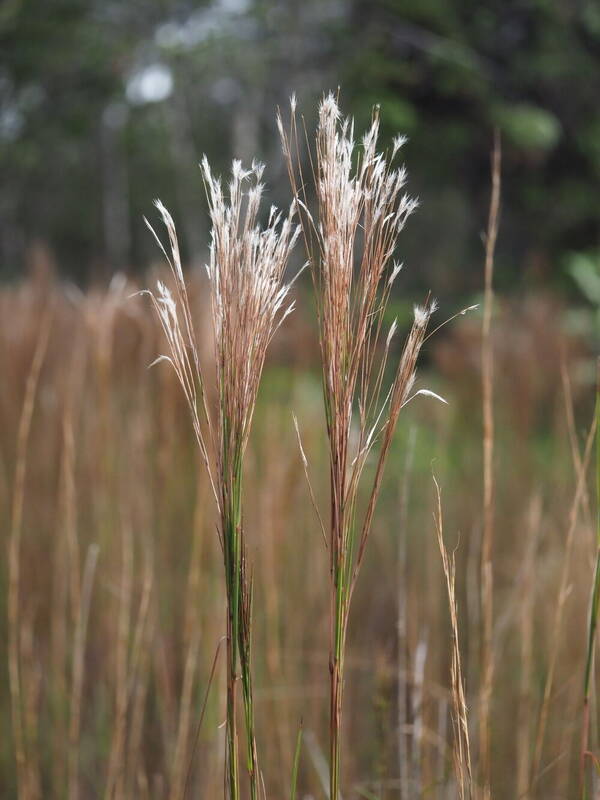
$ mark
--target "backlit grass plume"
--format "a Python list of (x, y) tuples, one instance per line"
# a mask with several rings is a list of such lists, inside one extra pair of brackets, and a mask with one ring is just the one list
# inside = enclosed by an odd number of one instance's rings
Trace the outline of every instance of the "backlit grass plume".
[[(401, 408), (411, 399), (416, 363), (434, 305), (416, 308), (412, 325), (391, 381), (386, 383), (386, 366), (396, 323), (384, 332), (383, 319), (391, 287), (402, 266), (393, 260), (399, 234), (418, 203), (404, 192), (406, 176), (404, 168), (390, 166), (404, 140), (395, 138), (389, 160), (376, 150), (380, 122), (376, 111), (359, 149), (354, 142), (354, 121), (342, 118), (335, 96), (329, 95), (320, 103), (315, 153), (310, 155), (318, 210), (314, 215), (309, 211), (306, 186), (300, 159), (294, 100), (289, 134), (278, 117), (279, 128), (294, 194), (298, 205), (314, 283), (319, 328), (325, 412), (330, 454), (330, 516), (328, 541), (331, 581), (330, 696), (330, 799), (338, 800), (340, 789), (340, 743), (346, 634), (351, 600), (370, 531), (388, 452)], [(374, 471), (367, 489), (366, 506), (358, 508), (359, 486), (368, 456), (374, 456)]]
[(251, 622), (252, 584), (247, 563), (242, 510), (242, 467), (267, 347), (277, 327), (293, 307), (287, 298), (290, 285), (283, 282), (288, 257), (300, 230), (293, 222), (294, 207), (286, 217), (272, 207), (265, 228), (260, 227), (258, 218), (263, 190), (262, 165), (254, 164), (246, 171), (238, 160), (233, 162), (232, 174), (226, 192), (204, 157), (201, 167), (207, 193), (212, 229), (208, 270), (215, 348), (215, 374), (218, 404), (215, 412), (209, 407), (173, 220), (161, 202), (156, 203), (168, 232), (171, 253), (170, 257), (151, 226), (147, 223), (169, 262), (174, 280), (174, 292), (160, 282), (155, 292), (149, 292), (169, 346), (169, 353), (161, 358), (172, 363), (188, 403), (198, 446), (210, 479), (219, 515), (219, 533), (224, 562), (227, 602), (227, 784), (229, 797), (235, 800), (240, 796), (236, 718), (236, 684), (241, 677), (247, 744), (247, 762), (252, 800), (258, 797), (260, 781), (256, 749), (251, 670)]

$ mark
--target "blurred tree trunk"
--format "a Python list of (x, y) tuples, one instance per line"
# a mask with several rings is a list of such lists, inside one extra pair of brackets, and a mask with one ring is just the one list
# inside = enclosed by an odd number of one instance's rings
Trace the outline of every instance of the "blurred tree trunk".
[(122, 146), (122, 133), (127, 113), (126, 107), (122, 104), (109, 104), (104, 111), (101, 122), (101, 160), (103, 203), (103, 226), (105, 261), (104, 268), (109, 275), (116, 270), (125, 270), (131, 264), (131, 228), (127, 161)]
[(258, 155), (260, 151), (260, 144), (259, 135), (263, 96), (257, 87), (253, 87), (245, 92), (243, 97), (234, 107), (232, 121), (232, 157), (241, 159), (244, 164), (250, 164)]
[(0, 193), (0, 273), (3, 277), (16, 271), (18, 265), (22, 263), (24, 257), (25, 243), (24, 232), (18, 221), (17, 206), (17, 199), (14, 192), (6, 186)]

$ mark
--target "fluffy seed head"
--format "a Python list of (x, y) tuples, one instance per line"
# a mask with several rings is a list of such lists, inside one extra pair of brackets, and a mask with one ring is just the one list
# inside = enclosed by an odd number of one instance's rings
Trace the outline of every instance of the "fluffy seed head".
[[(406, 170), (391, 163), (406, 140), (401, 136), (394, 138), (389, 159), (377, 149), (379, 134), (379, 109), (374, 109), (371, 125), (355, 145), (353, 119), (343, 117), (334, 94), (325, 95), (319, 107), (315, 154), (312, 161), (317, 211), (310, 211), (302, 165), (298, 160), (299, 140), (293, 112), (289, 135), (278, 118), (278, 126), (308, 250), (315, 288), (318, 315), (332, 486), (332, 524), (331, 545), (333, 561), (351, 551), (358, 567), (370, 527), (390, 442), (402, 406), (408, 399), (414, 382), (417, 359), (434, 306), (416, 307), (414, 322), (408, 334), (390, 385), (385, 389), (386, 366), (396, 328), (395, 322), (384, 335), (384, 314), (391, 290), (402, 265), (393, 260), (400, 233), (419, 202), (405, 192)], [(346, 518), (347, 509), (355, 509), (359, 481), (369, 452), (379, 443), (374, 479), (364, 520), (355, 540), (354, 522)]]
[[(220, 402), (217, 418), (215, 422), (206, 403), (204, 377), (201, 369), (174, 222), (168, 211), (159, 200), (156, 204), (167, 230), (170, 248), (166, 249), (150, 224), (146, 221), (170, 266), (174, 284), (173, 291), (159, 280), (155, 290), (149, 293), (168, 344), (170, 354), (158, 360), (167, 360), (174, 368), (191, 411), (195, 434), (220, 508), (224, 503), (223, 492), (231, 476), (226, 473), (225, 465), (239, 465), (246, 445), (267, 347), (276, 329), (293, 308), (293, 303), (286, 303), (290, 284), (283, 281), (288, 258), (300, 230), (293, 222), (295, 203), (285, 218), (272, 206), (266, 227), (259, 226), (258, 218), (263, 191), (261, 180), (264, 166), (256, 161), (246, 170), (238, 159), (233, 161), (230, 180), (225, 193), (221, 180), (213, 175), (205, 155), (200, 165), (206, 186), (212, 229), (207, 267), (216, 353), (216, 372), (217, 392)], [(209, 448), (210, 441), (215, 452), (216, 470), (212, 469)]]
[(212, 313), (217, 357), (217, 379), (222, 406), (221, 411), (232, 437), (237, 438), (245, 446), (267, 347), (276, 328), (292, 309), (286, 302), (290, 286), (283, 281), (289, 255), (299, 233), (299, 226), (293, 223), (294, 205), (284, 218), (275, 207), (271, 207), (266, 227), (260, 228), (258, 217), (264, 188), (261, 182), (264, 165), (254, 162), (249, 170), (244, 170), (239, 162), (234, 162), (227, 195), (223, 191), (221, 181), (214, 177), (205, 157), (202, 162), (202, 172), (206, 185), (212, 228), (210, 254), (207, 270), (211, 288)]

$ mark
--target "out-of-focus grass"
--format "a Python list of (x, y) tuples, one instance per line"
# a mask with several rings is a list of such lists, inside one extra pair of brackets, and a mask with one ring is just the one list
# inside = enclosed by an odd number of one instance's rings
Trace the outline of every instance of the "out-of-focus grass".
[[(91, 290), (85, 295), (39, 280), (0, 291), (0, 521), (7, 545), (15, 470), (16, 436), (26, 383), (45, 307), (53, 304), (53, 322), (35, 401), (26, 470), (19, 603), (19, 660), (26, 760), (44, 798), (66, 797), (69, 758), (76, 750), (80, 799), (105, 795), (110, 753), (117, 752), (111, 797), (169, 798), (176, 754), (189, 764), (214, 654), (225, 629), (222, 565), (208, 489), (197, 459), (183, 401), (169, 369), (147, 366), (164, 347), (148, 308), (128, 296), (136, 287), (114, 283), (109, 291)], [(453, 796), (450, 662), (452, 655), (447, 601), (432, 513), (435, 508), (432, 466), (443, 491), (444, 535), (449, 552), (456, 546), (456, 602), (470, 725), (475, 732), (479, 666), (478, 566), (481, 529), (481, 434), (478, 317), (462, 318), (427, 343), (423, 358), (427, 385), (449, 399), (448, 407), (420, 397), (406, 409), (395, 439), (349, 630), (344, 747), (345, 796), (401, 797)], [(494, 331), (496, 366), (496, 530), (494, 557), (496, 671), (491, 719), (493, 796), (516, 797), (517, 767), (529, 764), (554, 634), (553, 623), (577, 472), (572, 463), (559, 365), (560, 346), (566, 347), (580, 451), (593, 414), (593, 388), (576, 382), (585, 345), (561, 334), (561, 313), (548, 298), (532, 297), (517, 303), (499, 302)], [(300, 308), (275, 340), (260, 392), (246, 466), (246, 527), (255, 570), (255, 697), (259, 747), (269, 798), (289, 797), (299, 722), (304, 721), (297, 796), (322, 796), (318, 756), (327, 744), (328, 561), (306, 485), (291, 414), (297, 414), (317, 500), (324, 511), (329, 490), (315, 334)], [(592, 484), (578, 510), (565, 611), (541, 764), (530, 797), (577, 797), (589, 594), (596, 554)], [(190, 796), (219, 797), (222, 791), (225, 681), (217, 668), (191, 768)], [(16, 797), (16, 777), (7, 675), (7, 559), (0, 570), (0, 784), (3, 796)], [(81, 725), (77, 743), (68, 739), (73, 696), (73, 654), (86, 557), (94, 545), (99, 546), (84, 650)], [(201, 341), (210, 348), (201, 277), (191, 277), (191, 297)], [(525, 596), (531, 599), (531, 666), (523, 654)], [(398, 638), (399, 600), (404, 606), (405, 632)], [(186, 677), (186, 666), (197, 652), (197, 669)], [(588, 748), (598, 747), (592, 723)]]

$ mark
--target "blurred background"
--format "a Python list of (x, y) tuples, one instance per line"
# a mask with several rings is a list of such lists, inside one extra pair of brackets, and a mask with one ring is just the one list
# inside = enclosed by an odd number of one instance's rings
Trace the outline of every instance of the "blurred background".
[(48, 247), (59, 272), (80, 284), (110, 276), (116, 270), (139, 271), (157, 255), (141, 221), (155, 196), (161, 197), (179, 222), (181, 239), (189, 259), (203, 259), (207, 233), (198, 160), (206, 152), (216, 169), (225, 170), (232, 157), (263, 159), (268, 165), (265, 177), (276, 201), (286, 202), (289, 193), (274, 122), (275, 111), (294, 91), (311, 127), (317, 98), (326, 90), (341, 88), (342, 106), (364, 126), (375, 103), (381, 104), (384, 137), (400, 131), (411, 139), (405, 151), (412, 187), (423, 207), (405, 234), (404, 245), (412, 282), (443, 296), (471, 292), (479, 287), (478, 263), (489, 188), (489, 155), (494, 125), (499, 127), (504, 141), (502, 238), (499, 245), (497, 281), (504, 289), (552, 288), (574, 299), (584, 284), (588, 293), (598, 271), (598, 188), (600, 181), (600, 112), (598, 106), (598, 75), (600, 71), (600, 9), (596, 0), (521, 0), (489, 2), (417, 0), (216, 0), (209, 2), (54, 0), (5, 0), (0, 11), (0, 267), (2, 276), (21, 276), (34, 241)]
[[(321, 94), (339, 87), (341, 105), (363, 131), (375, 103), (381, 106), (383, 149), (397, 132), (407, 135), (408, 189), (422, 204), (402, 233), (398, 257), (406, 266), (396, 282), (388, 313), (406, 330), (413, 307), (429, 290), (440, 300), (439, 322), (482, 299), (484, 245), (491, 186), (490, 157), (495, 127), (502, 139), (502, 203), (496, 260), (493, 328), (495, 441), (494, 646), (496, 665), (492, 699), (492, 797), (581, 798), (580, 759), (589, 602), (597, 553), (591, 429), (600, 324), (600, 6), (596, 0), (217, 0), (197, 3), (157, 0), (2, 0), (0, 11), (0, 526), (8, 558), (0, 560), (0, 796), (8, 798), (166, 798), (222, 796), (224, 676), (220, 665), (211, 684), (211, 665), (224, 630), (222, 568), (209, 493), (179, 388), (166, 365), (146, 368), (166, 346), (148, 303), (129, 295), (166, 273), (143, 217), (157, 218), (151, 201), (160, 196), (176, 221), (204, 358), (211, 357), (210, 325), (203, 271), (209, 233), (199, 161), (203, 153), (224, 176), (233, 157), (266, 161), (267, 200), (286, 207), (291, 195), (274, 117), (294, 91), (311, 136)], [(344, 749), (344, 798), (454, 798), (450, 672), (452, 637), (434, 524), (433, 468), (442, 488), (446, 542), (456, 550), (458, 619), (476, 780), (481, 654), (482, 421), (481, 312), (476, 311), (445, 326), (423, 349), (419, 384), (445, 396), (448, 407), (422, 397), (403, 410), (351, 616)], [(310, 501), (290, 415), (296, 411), (321, 511), (327, 507), (327, 459), (317, 341), (308, 275), (296, 286), (297, 308), (272, 342), (248, 453), (246, 508), (255, 578), (255, 663), (259, 749), (269, 798), (287, 798), (299, 720), (305, 724), (298, 797), (325, 798), (327, 735), (328, 563)], [(593, 689), (589, 748), (598, 754), (598, 714)], [(195, 732), (206, 695), (208, 699), (201, 733)]]

